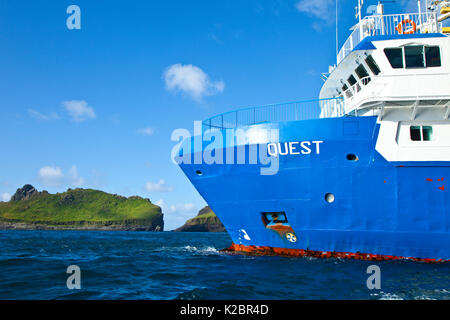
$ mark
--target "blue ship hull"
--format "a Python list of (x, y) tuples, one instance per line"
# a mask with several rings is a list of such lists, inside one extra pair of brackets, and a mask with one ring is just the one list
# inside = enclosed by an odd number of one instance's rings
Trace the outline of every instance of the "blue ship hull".
[[(291, 252), (297, 252), (360, 253), (379, 256), (441, 260), (450, 260), (450, 199), (446, 183), (450, 176), (450, 162), (387, 162), (375, 149), (379, 128), (376, 117), (344, 117), (261, 124), (249, 127), (258, 130), (279, 129), (279, 142), (298, 141), (324, 141), (320, 146), (320, 153), (279, 155), (279, 173), (272, 175), (261, 175), (262, 164), (179, 164), (185, 174), (223, 223), (236, 247), (259, 248), (281, 248)], [(271, 228), (264, 220), (263, 215), (268, 212), (283, 212), (287, 220), (280, 228)], [(196, 153), (203, 152), (210, 142), (203, 142), (200, 147), (190, 142), (192, 160)], [(325, 201), (325, 194), (334, 194), (334, 202)], [(350, 154), (357, 156), (357, 161), (346, 158)], [(250, 147), (245, 145), (247, 155)]]

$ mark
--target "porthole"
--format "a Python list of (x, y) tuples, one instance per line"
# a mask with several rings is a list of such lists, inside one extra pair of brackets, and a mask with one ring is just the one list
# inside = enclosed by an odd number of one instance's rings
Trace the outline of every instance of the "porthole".
[(327, 193), (325, 196), (325, 201), (329, 203), (333, 203), (335, 201), (335, 197), (334, 194), (330, 193)]
[(358, 161), (359, 159), (357, 155), (355, 154), (347, 154), (347, 157), (346, 155), (347, 160), (352, 161)]
[(197, 170), (196, 173), (198, 176), (202, 176), (203, 174), (203, 172), (199, 170)]

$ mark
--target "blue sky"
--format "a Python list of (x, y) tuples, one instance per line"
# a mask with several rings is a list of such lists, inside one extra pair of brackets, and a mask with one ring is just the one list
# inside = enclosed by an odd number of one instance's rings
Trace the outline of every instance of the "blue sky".
[[(194, 0), (166, 1), (23, 1), (0, 0), (0, 151), (0, 200), (5, 200), (24, 184), (31, 183), (40, 190), (59, 193), (70, 187), (94, 188), (127, 196), (139, 195), (163, 206), (167, 230), (177, 227), (206, 204), (178, 167), (171, 162), (170, 153), (175, 143), (170, 140), (171, 133), (178, 128), (193, 130), (193, 122), (244, 106), (317, 98), (322, 82), (319, 73), (328, 71), (328, 66), (335, 63), (335, 0), (307, 1), (303, 0), (239, 1)], [(348, 28), (355, 24), (354, 9), (356, 1), (342, 0), (339, 4), (339, 36), (341, 45), (349, 34)], [(68, 30), (66, 8), (73, 3), (81, 8), (81, 30)], [(402, 1), (386, 6), (386, 12), (394, 12), (398, 6), (414, 5), (417, 1)], [(377, 2), (365, 0), (365, 8)]]

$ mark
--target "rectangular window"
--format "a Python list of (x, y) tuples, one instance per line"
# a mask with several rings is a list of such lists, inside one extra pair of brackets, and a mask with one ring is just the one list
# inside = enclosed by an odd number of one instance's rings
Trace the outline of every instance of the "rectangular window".
[(440, 48), (437, 46), (434, 46), (430, 47), (425, 47), (426, 65), (428, 67), (440, 67), (441, 65)]
[(351, 90), (348, 90), (348, 87), (345, 83), (342, 88), (342, 93), (346, 95), (348, 98), (352, 97), (352, 95)]
[(430, 126), (423, 126), (422, 129), (422, 133), (423, 141), (429, 141), (433, 140), (433, 128)]
[(406, 46), (404, 47), (405, 55), (405, 67), (408, 68), (423, 68), (425, 67), (424, 54), (424, 47), (422, 46)]
[(345, 92), (348, 88), (348, 87), (345, 83), (342, 88), (342, 91)]
[(263, 221), (265, 226), (277, 224), (288, 223), (288, 221), (285, 212), (264, 212), (262, 213), (263, 217)]
[(377, 75), (381, 72), (378, 66), (375, 61), (371, 55), (369, 55), (365, 60), (365, 61), (371, 70), (373, 74)]
[(357, 82), (354, 76), (352, 74), (348, 79), (348, 81), (350, 85), (351, 86), (352, 86)]
[(394, 68), (403, 68), (403, 49), (401, 48), (386, 48), (388, 49), (384, 49), (385, 54), (390, 63), (393, 69)]
[(412, 141), (421, 141), (421, 127), (419, 126), (411, 126), (410, 129), (410, 137)]
[(433, 132), (433, 127), (431, 126), (410, 126), (410, 137), (412, 141), (431, 141), (434, 139)]
[[(350, 75), (350, 76), (347, 80), (350, 85), (354, 90), (356, 87), (356, 91), (359, 92), (360, 90), (361, 89), (359, 84), (357, 84), (357, 81), (353, 75)], [(353, 86), (356, 84), (356, 85), (354, 88)]]
[(362, 64), (358, 66), (359, 67), (355, 69), (355, 72), (360, 79), (364, 79), (363, 82), (364, 86), (365, 85), (369, 82), (370, 82), (370, 78), (368, 73), (364, 66)]

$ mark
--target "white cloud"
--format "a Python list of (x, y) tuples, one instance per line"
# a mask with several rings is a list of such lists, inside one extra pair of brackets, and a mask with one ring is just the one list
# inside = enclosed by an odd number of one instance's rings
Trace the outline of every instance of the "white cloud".
[(8, 193), (3, 193), (1, 194), (0, 195), (0, 201), (7, 202), (11, 199), (11, 195)]
[[(335, 10), (335, 0), (300, 0), (296, 5), (297, 10), (301, 12), (305, 13), (313, 17), (320, 19), (324, 21), (329, 21), (330, 17), (329, 11), (334, 12)], [(332, 18), (334, 22), (334, 13)]]
[(171, 205), (166, 204), (166, 202), (162, 199), (159, 200), (155, 202), (155, 204), (161, 207), (163, 214), (183, 213), (191, 213), (194, 211), (195, 207), (192, 203), (188, 203)]
[(84, 178), (79, 176), (77, 167), (73, 165), (68, 171), (66, 175), (63, 172), (60, 167), (52, 166), (47, 166), (43, 167), (39, 170), (38, 175), (40, 181), (44, 186), (49, 187), (59, 187), (64, 185), (68, 185), (72, 187), (79, 187), (83, 186), (85, 182)]
[(154, 134), (154, 129), (150, 127), (145, 127), (147, 128), (143, 128), (139, 130), (138, 129), (138, 133), (142, 135), (150, 136)]
[(57, 113), (53, 112), (49, 114), (44, 114), (37, 111), (33, 109), (28, 109), (28, 112), (30, 116), (38, 120), (45, 121), (57, 120), (61, 118), (59, 116)]
[(224, 91), (225, 85), (223, 81), (211, 81), (206, 73), (199, 67), (192, 65), (173, 64), (164, 71), (163, 76), (167, 90), (173, 92), (181, 92), (191, 97), (195, 100), (200, 100), (205, 96), (213, 95)]
[(165, 229), (170, 230), (174, 229), (182, 225), (189, 219), (195, 216), (198, 210), (196, 208), (192, 203), (188, 203), (168, 204), (162, 199), (161, 199), (153, 203), (160, 206), (164, 215)]
[(68, 179), (69, 177), (69, 183), (74, 187), (79, 187), (83, 186), (85, 182), (84, 178), (83, 178), (78, 175), (78, 170), (76, 166), (74, 164), (69, 170), (69, 174)]
[(187, 212), (192, 212), (194, 209), (194, 205), (191, 203), (186, 203), (181, 205), (181, 210)]
[(70, 101), (66, 101), (62, 102), (63, 105), (67, 112), (74, 122), (81, 122), (87, 120), (94, 119), (96, 116), (94, 109), (88, 105), (86, 101), (80, 100), (74, 100)]
[(160, 181), (156, 183), (148, 182), (145, 185), (145, 189), (149, 192), (158, 192), (162, 193), (165, 192), (169, 192), (173, 191), (173, 187), (169, 186), (166, 185), (165, 181), (161, 179)]
[(40, 169), (38, 174), (39, 176), (40, 182), (46, 186), (52, 187), (56, 187), (61, 185), (63, 181), (64, 176), (61, 169), (59, 167), (49, 166), (45, 166)]

